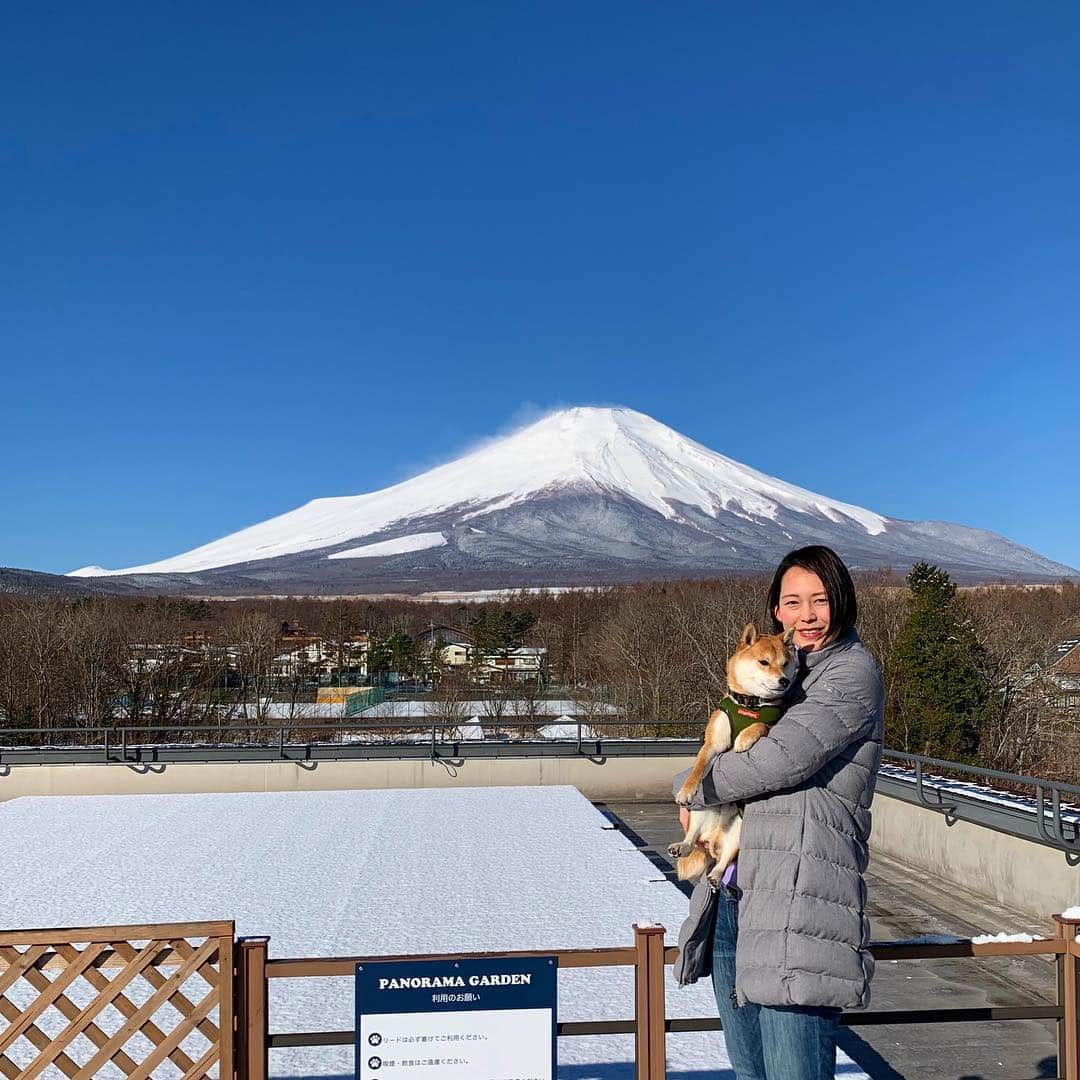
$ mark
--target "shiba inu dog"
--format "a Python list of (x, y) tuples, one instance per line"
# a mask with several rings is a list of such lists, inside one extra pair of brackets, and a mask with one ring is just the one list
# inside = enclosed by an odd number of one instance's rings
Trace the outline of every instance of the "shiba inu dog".
[[(796, 672), (798, 659), (793, 644), (794, 628), (783, 634), (760, 635), (752, 622), (744, 628), (737, 646), (727, 665), (728, 694), (710, 717), (701, 750), (675, 801), (683, 805), (691, 800), (707, 770), (716, 756), (729, 750), (743, 752), (765, 735), (782, 713), (781, 701)], [(669, 846), (668, 853), (677, 859), (677, 876), (683, 880), (696, 880), (707, 871), (710, 887), (719, 888), (726, 870), (738, 853), (741, 824), (741, 806), (732, 804), (690, 811), (690, 822), (683, 840)], [(702, 842), (707, 852), (695, 845)]]

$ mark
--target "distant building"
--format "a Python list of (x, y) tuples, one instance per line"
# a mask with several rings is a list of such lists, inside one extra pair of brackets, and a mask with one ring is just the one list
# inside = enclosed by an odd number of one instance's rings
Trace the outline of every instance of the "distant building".
[(1080, 711), (1080, 636), (1072, 636), (1055, 645), (1043, 659), (1027, 670), (1018, 682), (1020, 688), (1030, 687), (1034, 684), (1040, 684), (1048, 706)]
[(200, 650), (186, 646), (169, 643), (133, 643), (128, 648), (129, 655), (127, 662), (128, 669), (134, 674), (148, 673), (164, 667), (177, 667), (195, 660), (201, 656)]
[(451, 626), (440, 625), (431, 627), (418, 636), (417, 642), (424, 655), (431, 655), (434, 650), (438, 649), (438, 661), (443, 667), (451, 669), (460, 669), (469, 665), (475, 652), (475, 647), (472, 637), (467, 632)]
[(366, 633), (340, 642), (334, 640), (317, 638), (307, 640), (275, 656), (271, 663), (271, 675), (277, 679), (288, 680), (307, 677), (321, 682), (332, 679), (336, 676), (366, 677), (368, 672), (369, 641)]
[(473, 645), (473, 638), (469, 633), (458, 628), (444, 625), (439, 625), (431, 627), (418, 636), (418, 642), (425, 648), (429, 649), (435, 647), (440, 641), (445, 645)]
[(481, 681), (490, 681), (494, 679), (515, 680), (519, 682), (542, 681), (546, 661), (547, 649), (542, 647), (527, 647), (523, 646), (508, 651), (504, 654), (486, 654), (482, 656), (478, 676)]
[(454, 669), (466, 667), (470, 664), (475, 650), (473, 645), (461, 643), (454, 643), (444, 646), (439, 652), (439, 659), (441, 664), (448, 668)]
[(546, 648), (522, 646), (497, 653), (484, 653), (479, 655), (474, 639), (468, 632), (449, 626), (435, 626), (424, 632), (417, 640), (426, 651), (438, 648), (438, 661), (443, 668), (452, 671), (471, 669), (476, 682), (485, 683), (495, 681), (542, 682), (546, 667)]
[(271, 664), (271, 669), (273, 676), (281, 678), (293, 678), (303, 673), (311, 673), (316, 671), (323, 657), (322, 642), (314, 641), (301, 645), (297, 645), (274, 657)]

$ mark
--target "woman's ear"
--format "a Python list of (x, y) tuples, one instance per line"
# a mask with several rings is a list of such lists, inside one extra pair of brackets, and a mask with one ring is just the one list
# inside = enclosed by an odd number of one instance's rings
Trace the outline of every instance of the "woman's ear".
[(755, 624), (752, 622), (746, 624), (742, 633), (739, 644), (742, 647), (749, 647), (757, 640), (758, 634)]

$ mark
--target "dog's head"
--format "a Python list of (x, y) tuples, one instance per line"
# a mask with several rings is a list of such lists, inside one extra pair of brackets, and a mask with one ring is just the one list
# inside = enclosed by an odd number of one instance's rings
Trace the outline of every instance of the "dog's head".
[(748, 623), (744, 629), (735, 652), (728, 661), (727, 670), (729, 689), (735, 692), (771, 700), (781, 698), (795, 675), (797, 667), (796, 651), (793, 644), (794, 628), (782, 634), (759, 634), (754, 623)]

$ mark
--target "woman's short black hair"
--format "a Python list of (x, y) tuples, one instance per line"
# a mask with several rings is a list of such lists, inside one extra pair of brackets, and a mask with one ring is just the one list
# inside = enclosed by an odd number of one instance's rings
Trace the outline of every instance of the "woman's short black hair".
[(767, 598), (767, 618), (771, 621), (774, 634), (782, 631), (782, 625), (774, 613), (779, 605), (783, 575), (793, 567), (799, 567), (817, 575), (823, 583), (828, 597), (830, 612), (828, 641), (834, 641), (844, 636), (854, 628), (857, 620), (857, 601), (853, 580), (845, 564), (832, 549), (821, 545), (812, 545), (793, 550), (783, 558), (774, 575)]

